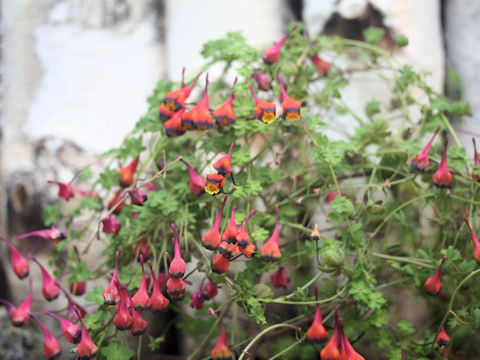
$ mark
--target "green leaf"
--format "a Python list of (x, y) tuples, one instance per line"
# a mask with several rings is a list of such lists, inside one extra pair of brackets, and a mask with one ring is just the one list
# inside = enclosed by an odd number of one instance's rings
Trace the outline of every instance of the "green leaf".
[(105, 289), (98, 287), (94, 287), (94, 289), (86, 294), (85, 296), (85, 300), (95, 303), (98, 305), (102, 305), (104, 304), (103, 291)]
[(397, 327), (399, 332), (405, 335), (410, 335), (415, 333), (415, 330), (412, 323), (405, 321), (401, 321), (397, 323)]
[(106, 357), (107, 360), (129, 360), (135, 355), (135, 351), (127, 347), (118, 344), (118, 343), (113, 342), (106, 346), (102, 348), (101, 349), (101, 354)]
[(380, 113), (380, 102), (376, 101), (377, 100), (373, 100), (366, 104), (365, 112), (368, 117), (371, 118), (375, 115), (379, 113)]
[(241, 147), (243, 148), (235, 149), (235, 150), (232, 154), (232, 164), (235, 165), (241, 166), (245, 165), (251, 160), (251, 156), (250, 149), (245, 147)]
[(376, 44), (381, 40), (385, 33), (384, 29), (371, 26), (370, 27), (362, 31), (363, 36), (366, 42), (370, 43), (371, 44)]
[(52, 205), (48, 205), (43, 208), (43, 220), (45, 224), (45, 225), (49, 226), (56, 222), (58, 219), (62, 217), (59, 204), (54, 204)]

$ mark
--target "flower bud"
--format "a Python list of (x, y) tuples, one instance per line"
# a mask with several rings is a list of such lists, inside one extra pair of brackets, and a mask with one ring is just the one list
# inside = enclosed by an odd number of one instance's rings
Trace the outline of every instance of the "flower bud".
[(67, 202), (70, 198), (74, 197), (74, 189), (71, 185), (67, 183), (49, 180), (46, 182), (53, 184), (57, 184), (59, 187), (58, 196), (66, 200)]
[(276, 288), (282, 287), (286, 290), (290, 281), (290, 277), (285, 270), (285, 266), (279, 266), (275, 272), (271, 275), (271, 279), (273, 287)]
[(13, 325), (17, 327), (20, 327), (27, 324), (29, 322), (33, 299), (32, 288), (32, 279), (30, 276), (29, 283), (29, 290), (28, 294), (26, 298), (18, 307), (14, 308), (13, 312), (8, 314)]
[(116, 309), (116, 313), (113, 319), (113, 322), (117, 328), (117, 329), (122, 331), (130, 329), (132, 325), (132, 316), (129, 307), (130, 303), (130, 299), (125, 285), (117, 282), (117, 287), (119, 290), (120, 295), (120, 299), (117, 305)]
[(217, 249), (221, 241), (220, 226), (222, 218), (223, 209), (228, 198), (227, 194), (224, 199), (220, 210), (212, 226), (209, 231), (202, 236), (202, 244), (206, 249), (213, 250)]
[(463, 216), (463, 220), (464, 220), (470, 232), (472, 241), (474, 245), (474, 258), (480, 265), (480, 242), (477, 236), (471, 227), (466, 216)]
[(321, 239), (321, 235), (319, 230), (318, 227), (318, 223), (316, 223), (314, 229), (310, 235), (310, 240), (315, 241), (319, 241)]
[(120, 173), (121, 175), (119, 182), (122, 187), (128, 187), (132, 185), (133, 185), (134, 181), (135, 173), (136, 172), (139, 160), (139, 156), (137, 156), (137, 157), (124, 167), (118, 170), (117, 169), (117, 173)]
[(80, 325), (76, 324), (73, 323), (52, 313), (48, 312), (44, 313), (56, 319), (60, 322), (61, 329), (64, 334), (66, 341), (72, 343), (77, 343), (80, 341), (81, 333), (81, 329)]
[(110, 211), (114, 206), (113, 214), (120, 214), (125, 204), (125, 199), (123, 198), (122, 200), (122, 197), (123, 193), (121, 188), (119, 188), (115, 193), (114, 197), (109, 201), (107, 206)]
[(256, 81), (258, 86), (260, 90), (266, 91), (270, 90), (272, 86), (271, 85), (272, 80), (269, 75), (257, 72), (254, 72), (252, 75)]
[(444, 326), (442, 326), (441, 330), (438, 334), (436, 338), (435, 343), (440, 346), (442, 346), (447, 345), (450, 340), (450, 338), (448, 334), (446, 332)]
[(297, 27), (297, 25), (295, 25), (288, 33), (281, 38), (279, 42), (276, 43), (275, 42), (273, 46), (269, 48), (264, 51), (262, 56), (263, 60), (266, 64), (272, 64), (278, 62), (280, 59), (280, 53), (283, 46), (286, 41), (290, 35)]
[(55, 281), (52, 277), (44, 267), (39, 263), (37, 259), (32, 256), (31, 255), (32, 260), (34, 260), (40, 268), (41, 269), (42, 277), (42, 294), (44, 298), (48, 301), (51, 301), (57, 298), (59, 294), (60, 290), (59, 286), (56, 280)]
[(203, 285), (201, 289), (201, 293), (205, 299), (206, 300), (210, 300), (215, 297), (218, 293), (218, 291), (217, 284), (209, 280), (205, 283)]
[(118, 234), (117, 233), (120, 229), (122, 225), (121, 224), (116, 218), (115, 216), (111, 215), (109, 216), (104, 218), (100, 221), (103, 225), (103, 227), (102, 231), (105, 233), (109, 233), (114, 235)]
[(59, 241), (66, 239), (66, 237), (65, 233), (54, 226), (53, 226), (49, 229), (47, 229), (39, 230), (31, 232), (18, 236), (15, 238), (17, 241), (31, 237), (38, 237), (53, 242), (53, 243), (58, 245)]
[(205, 299), (201, 291), (195, 291), (195, 292), (191, 294), (190, 308), (191, 307), (197, 309), (201, 309), (203, 308)]
[[(147, 238), (141, 238), (136, 244), (133, 250), (134, 255), (139, 257), (137, 258), (139, 259), (141, 254), (142, 257), (143, 255), (144, 260), (147, 260), (152, 256), (152, 252), (150, 246), (149, 246)], [(140, 234), (143, 235), (143, 234), (144, 233)]]
[(97, 350), (97, 346), (93, 343), (86, 328), (84, 322), (83, 324), (83, 320), (81, 320), (81, 340), (77, 348), (76, 349), (77, 355), (78, 353), (79, 360), (89, 360), (94, 358), (96, 354)]
[(158, 312), (166, 309), (170, 303), (168, 299), (163, 295), (160, 287), (164, 285), (158, 281), (154, 271), (152, 265), (151, 261), (147, 261), (151, 271), (151, 275), (153, 278), (153, 289), (152, 294), (150, 298), (150, 310), (153, 312)]
[(187, 167), (187, 168), (189, 175), (190, 180), (189, 181), (189, 186), (190, 190), (194, 195), (198, 196), (205, 192), (205, 190), (206, 180), (198, 174), (196, 170), (186, 161), (182, 159), (179, 161), (182, 161)]
[(318, 72), (321, 76), (326, 76), (330, 70), (332, 65), (331, 63), (325, 60), (318, 56), (318, 55), (315, 54), (310, 56), (311, 60)]
[(84, 294), (86, 290), (86, 281), (74, 281), (69, 283), (69, 288), (71, 293), (75, 295), (80, 296)]
[(184, 276), (186, 268), (186, 264), (181, 255), (179, 241), (175, 226), (172, 222), (171, 226), (174, 233), (174, 236), (172, 240), (174, 247), (174, 257), (170, 264), (169, 269), (169, 275), (174, 278), (180, 278)]
[(6, 243), (10, 249), (11, 255), (11, 262), (13, 270), (17, 276), (21, 279), (26, 278), (29, 274), (29, 264), (27, 260), (10, 242), (0, 235), (0, 239)]
[(140, 313), (134, 309), (132, 309), (132, 325), (130, 330), (131, 330), (132, 335), (137, 336), (143, 335), (147, 330), (148, 325), (147, 321), (143, 319)]
[(58, 358), (61, 354), (61, 346), (57, 339), (50, 332), (36, 317), (32, 316), (32, 317), (42, 329), (44, 337), (44, 345), (43, 352), (46, 358), (50, 360), (51, 359), (53, 359)]
[(449, 141), (449, 137), (446, 135), (444, 151), (442, 157), (438, 170), (434, 174), (432, 178), (435, 186), (442, 188), (450, 187), (452, 176), (447, 166), (447, 149)]
[(432, 137), (420, 154), (413, 158), (411, 162), (411, 167), (415, 170), (423, 172), (428, 166), (430, 161), (429, 162), (429, 157), (428, 155), (433, 142), (437, 134), (441, 128), (441, 126), (438, 126)]
[(145, 201), (147, 201), (147, 194), (138, 188), (134, 188), (136, 189), (132, 189), (125, 191), (130, 195), (131, 201), (131, 203), (135, 205), (142, 206), (144, 205)]
[(438, 295), (438, 294), (442, 288), (443, 285), (441, 280), (442, 270), (442, 266), (445, 261), (446, 261), (446, 257), (444, 257), (441, 263), (438, 267), (434, 275), (430, 277), (425, 281), (424, 285), (425, 291), (429, 294), (434, 296)]

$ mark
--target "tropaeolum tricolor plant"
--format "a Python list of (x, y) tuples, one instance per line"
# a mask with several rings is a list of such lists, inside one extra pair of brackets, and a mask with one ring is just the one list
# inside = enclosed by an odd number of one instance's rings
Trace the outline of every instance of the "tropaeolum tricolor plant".
[[(148, 357), (150, 352), (172, 353), (168, 339), (191, 337), (193, 346), (183, 346), (175, 351), (189, 359), (224, 358), (356, 360), (367, 359), (472, 359), (480, 357), (480, 345), (476, 340), (480, 325), (479, 257), (480, 170), (478, 156), (469, 158), (450, 122), (470, 113), (468, 104), (451, 100), (435, 91), (412, 68), (397, 61), (391, 53), (375, 45), (377, 31), (365, 32), (366, 42), (321, 36), (310, 39), (301, 24), (296, 24), (272, 46), (262, 52), (248, 45), (240, 33), (228, 33), (226, 38), (205, 43), (202, 53), (208, 64), (178, 84), (161, 80), (149, 100), (149, 109), (119, 147), (103, 154), (110, 162), (92, 182), (91, 191), (79, 191), (75, 181), (93, 178), (93, 170), (83, 170), (74, 181), (51, 179), (59, 188), (59, 203), (45, 207), (45, 228), (16, 238), (23, 243), (34, 237), (46, 240), (42, 250), (51, 252), (50, 268), (37, 257), (17, 251), (17, 241), (2, 238), (11, 251), (12, 269), (21, 281), (31, 281), (32, 259), (44, 273), (42, 292), (30, 291), (19, 304), (1, 300), (14, 326), (24, 326), (32, 316), (45, 336), (45, 356), (55, 357), (60, 351), (54, 336), (64, 334), (78, 358), (124, 359)], [(370, 100), (362, 111), (352, 109), (341, 91), (357, 72), (374, 74), (391, 88), (389, 103)], [(103, 248), (103, 263), (88, 261), (97, 241)], [(46, 316), (55, 316), (63, 328), (46, 329)], [(67, 298), (67, 309), (57, 308), (56, 298)], [(223, 73), (213, 75), (211, 65), (222, 65)], [(90, 224), (75, 219), (86, 214), (91, 218)], [(342, 128), (339, 118), (350, 120), (348, 128)], [(138, 336), (136, 351), (130, 347)]]

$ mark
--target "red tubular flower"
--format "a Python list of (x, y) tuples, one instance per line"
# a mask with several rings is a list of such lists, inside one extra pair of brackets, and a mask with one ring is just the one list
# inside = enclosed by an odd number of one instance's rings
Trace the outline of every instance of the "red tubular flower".
[(295, 25), (288, 33), (283, 36), (279, 42), (276, 43), (275, 42), (273, 46), (269, 48), (264, 51), (262, 56), (263, 60), (266, 64), (271, 64), (276, 63), (279, 61), (280, 57), (281, 49), (286, 41), (290, 35), (297, 27), (297, 25)]
[(71, 293), (75, 295), (80, 296), (84, 294), (86, 290), (86, 281), (74, 281), (69, 283), (69, 288)]
[(108, 305), (113, 305), (117, 304), (120, 298), (120, 296), (117, 288), (116, 283), (118, 280), (118, 262), (119, 252), (117, 251), (115, 255), (116, 255), (115, 267), (112, 278), (107, 288), (103, 291), (104, 303)]
[[(236, 122), (237, 119), (234, 110), (233, 100), (235, 95), (233, 90), (230, 97), (226, 100), (218, 107), (213, 111), (213, 116), (217, 124), (221, 126), (228, 126)], [(233, 84), (233, 88), (237, 81), (236, 77)]]
[(53, 226), (49, 229), (47, 229), (39, 230), (31, 232), (18, 236), (15, 238), (17, 241), (31, 237), (38, 237), (47, 240), (51, 241), (56, 244), (61, 240), (64, 240), (66, 237), (65, 233), (54, 226)]
[(318, 56), (318, 55), (315, 54), (310, 56), (310, 58), (316, 69), (321, 76), (326, 76), (331, 68), (332, 64)]
[(230, 146), (229, 151), (226, 155), (217, 160), (213, 165), (214, 169), (217, 170), (218, 174), (222, 175), (223, 177), (227, 177), (231, 172), (231, 155), (234, 144), (234, 142), (232, 142)]
[(441, 280), (442, 270), (442, 266), (445, 261), (446, 261), (446, 257), (444, 257), (441, 263), (438, 267), (434, 275), (430, 277), (425, 281), (424, 285), (425, 291), (429, 294), (434, 296), (438, 295), (438, 294), (442, 288), (443, 285)]
[(167, 292), (170, 297), (172, 301), (182, 301), (186, 294), (186, 285), (184, 281), (180, 278), (174, 278), (170, 277), (166, 282)]
[(174, 233), (174, 236), (172, 240), (174, 247), (174, 257), (170, 264), (169, 269), (169, 275), (174, 278), (182, 278), (185, 273), (186, 268), (186, 264), (181, 255), (179, 241), (175, 226), (172, 222), (171, 226)]
[(123, 194), (122, 189), (118, 189), (115, 194), (113, 198), (108, 202), (108, 209), (111, 210), (120, 200), (120, 202), (115, 208), (113, 211), (113, 214), (119, 214), (122, 210), (125, 204), (125, 199), (121, 200), (122, 194)]
[(104, 218), (100, 221), (103, 225), (102, 231), (105, 233), (109, 233), (115, 235), (117, 234), (121, 227), (121, 223), (117, 220), (115, 216), (111, 215), (105, 218)]
[(195, 291), (195, 292), (191, 294), (191, 299), (190, 304), (189, 302), (190, 307), (197, 309), (201, 309), (203, 308), (205, 299), (201, 291)]
[(207, 174), (206, 178), (205, 191), (210, 194), (214, 196), (224, 192), (225, 177), (219, 174)]
[(442, 346), (447, 345), (450, 340), (450, 338), (448, 334), (446, 332), (444, 326), (442, 326), (441, 330), (438, 334), (436, 338), (435, 343), (440, 346)]
[(53, 184), (57, 184), (59, 187), (58, 196), (66, 200), (67, 201), (71, 198), (73, 198), (75, 193), (74, 189), (71, 185), (67, 183), (50, 180), (46, 182)]
[(131, 300), (133, 306), (135, 310), (142, 311), (150, 307), (150, 298), (148, 294), (147, 284), (146, 281), (144, 267), (144, 259), (142, 255), (140, 255), (140, 260), (142, 271), (141, 280), (140, 285), (137, 291)]
[(79, 357), (79, 360), (89, 360), (94, 358), (96, 354), (97, 350), (97, 346), (93, 343), (86, 328), (84, 322), (83, 324), (83, 320), (79, 320), (81, 321), (81, 340), (77, 348), (76, 347), (76, 351)]
[(223, 256), (229, 259), (231, 259), (240, 253), (240, 250), (237, 244), (229, 243), (225, 241), (221, 241), (221, 242), (218, 248), (219, 253)]
[(318, 223), (316, 223), (314, 229), (310, 235), (310, 240), (315, 241), (317, 241), (321, 239), (321, 235), (318, 228)]
[(336, 323), (334, 331), (329, 341), (325, 347), (324, 347), (320, 353), (320, 356), (322, 360), (342, 360), (342, 358), (340, 352), (338, 348), (339, 344), (339, 339), (340, 333), (339, 335), (338, 321), (338, 317), (337, 312), (338, 314), (338, 310), (337, 308), (335, 315), (336, 319)]
[(343, 329), (343, 323), (342, 319), (338, 319), (338, 324), (340, 336), (341, 350), (341, 360), (365, 360), (365, 358), (356, 352), (346, 336), (345, 335)]
[(251, 210), (248, 216), (244, 219), (242, 224), (238, 231), (236, 238), (239, 247), (245, 247), (249, 245), (250, 244), (249, 239), (250, 239), (249, 235), (246, 230), (246, 226), (248, 222), (253, 215), (255, 211), (256, 210)]
[(222, 274), (227, 272), (229, 268), (230, 264), (230, 260), (227, 258), (221, 255), (217, 255), (213, 257), (212, 267), (212, 271), (218, 274)]
[(269, 75), (257, 72), (254, 72), (252, 75), (256, 81), (258, 86), (260, 90), (267, 91), (271, 89), (271, 84), (272, 80)]
[[(196, 170), (186, 161), (183, 159), (179, 160), (182, 161), (187, 167), (190, 179), (190, 181), (189, 186), (191, 191), (194, 195), (198, 196), (205, 192), (206, 180), (198, 174)], [(178, 154), (177, 157), (178, 159)]]
[(466, 223), (471, 235), (472, 241), (474, 245), (474, 257), (478, 264), (479, 263), (480, 265), (480, 242), (477, 236), (471, 227), (466, 216), (464, 214), (463, 219), (465, 222)]
[(57, 298), (59, 294), (60, 290), (58, 283), (52, 277), (44, 267), (39, 263), (37, 259), (32, 256), (30, 256), (35, 263), (40, 267), (42, 275), (42, 295), (47, 301), (51, 301)]
[(205, 130), (214, 126), (214, 122), (209, 110), (208, 87), (209, 82), (208, 79), (208, 72), (206, 78), (206, 83), (204, 93), (201, 101), (191, 108), (183, 113), (181, 122), (182, 124), (182, 128), (186, 130), (190, 129)]
[[(315, 313), (313, 321), (307, 332), (307, 337), (309, 341), (313, 344), (318, 344), (323, 343), (327, 340), (329, 335), (324, 326), (323, 323), (322, 313), (319, 304), (317, 304)], [(318, 301), (318, 288), (316, 285), (314, 288), (316, 300)]]
[(58, 358), (61, 354), (61, 346), (59, 342), (51, 333), (36, 317), (32, 315), (32, 317), (37, 323), (43, 331), (44, 339), (44, 344), (43, 353), (48, 360)]
[(278, 205), (275, 206), (276, 220), (276, 224), (273, 232), (270, 238), (260, 249), (261, 259), (265, 261), (272, 262), (277, 261), (282, 257), (279, 247), (279, 210)]
[(17, 307), (15, 309), (9, 316), (11, 321), (14, 326), (19, 327), (25, 325), (29, 322), (33, 299), (32, 288), (32, 279), (30, 276), (29, 281), (29, 292), (25, 300)]
[(68, 293), (64, 291), (64, 293), (67, 298), (68, 303), (67, 304), (67, 318), (69, 321), (76, 322), (84, 318), (87, 313), (86, 310), (72, 300), (72, 299), (68, 294)]
[(269, 124), (276, 120), (276, 104), (272, 103), (259, 99), (256, 94), (252, 86), (250, 85), (250, 89), (255, 101), (256, 105), (256, 119), (261, 121), (267, 124)]
[(231, 217), (227, 226), (224, 231), (222, 235), (222, 241), (229, 243), (235, 244), (237, 240), (236, 241), (236, 237), (238, 233), (238, 231), (234, 215), (234, 214), (237, 207), (235, 204), (232, 209), (231, 213)]
[(290, 281), (290, 277), (285, 270), (285, 266), (279, 266), (275, 272), (271, 275), (271, 279), (273, 287), (276, 288), (282, 287), (285, 289), (287, 288)]
[(139, 160), (139, 156), (135, 158), (128, 164), (124, 167), (117, 170), (117, 173), (120, 173), (121, 175), (119, 182), (122, 187), (126, 187), (131, 186), (134, 182), (135, 172), (136, 172)]
[(25, 257), (4, 237), (0, 235), (0, 239), (6, 243), (10, 249), (11, 255), (11, 262), (13, 270), (17, 276), (21, 279), (26, 278), (29, 274), (29, 264)]
[(147, 261), (151, 271), (151, 275), (153, 278), (153, 289), (152, 294), (150, 298), (150, 310), (153, 312), (158, 312), (163, 310), (167, 308), (169, 304), (169, 300), (162, 294), (161, 289), (161, 284), (157, 279), (154, 271), (152, 265), (151, 261)]
[(117, 287), (119, 290), (120, 295), (120, 299), (117, 305), (116, 309), (116, 313), (113, 319), (113, 322), (119, 331), (127, 330), (131, 328), (133, 320), (132, 319), (132, 315), (129, 309), (130, 302), (130, 298), (127, 289), (125, 285), (117, 282)]
[(209, 231), (202, 236), (202, 244), (206, 249), (213, 250), (217, 249), (221, 241), (220, 226), (222, 218), (223, 209), (228, 198), (227, 194), (224, 199), (220, 210), (212, 226)]
[(241, 252), (247, 258), (252, 258), (256, 253), (256, 246), (253, 244), (251, 243), (245, 247), (239, 247)]
[(205, 282), (201, 288), (201, 293), (205, 300), (210, 300), (215, 297), (218, 293), (218, 291), (217, 284), (209, 280), (210, 281)]
[(165, 104), (163, 102), (159, 107), (159, 119), (163, 121), (165, 121), (171, 118), (175, 113), (176, 112), (168, 110)]
[(450, 187), (452, 176), (447, 166), (447, 150), (449, 139), (447, 135), (445, 141), (445, 146), (441, 161), (438, 170), (434, 174), (432, 178), (435, 186), (442, 188)]
[(411, 167), (415, 170), (423, 172), (428, 166), (429, 164), (429, 152), (433, 142), (437, 134), (441, 128), (441, 126), (438, 126), (435, 131), (432, 137), (420, 154), (413, 158), (411, 162)]
[(165, 133), (168, 137), (176, 137), (184, 134), (186, 129), (185, 130), (182, 126), (182, 118), (185, 109), (180, 109), (172, 115), (172, 117), (164, 123)]
[(183, 68), (182, 75), (182, 88), (166, 93), (164, 99), (164, 103), (167, 110), (172, 111), (176, 111), (180, 109), (185, 108), (185, 103), (196, 83), (202, 72), (199, 73), (189, 87), (186, 87), (183, 81), (184, 73), (186, 68)]
[(130, 196), (132, 204), (142, 206), (144, 205), (145, 201), (147, 201), (147, 194), (138, 188), (134, 188), (136, 189), (131, 189), (126, 191)]
[[(141, 254), (145, 260), (147, 260), (152, 256), (152, 252), (150, 246), (149, 246), (147, 238), (141, 238), (136, 244), (133, 250), (134, 255), (139, 259)], [(144, 233), (140, 234), (143, 235), (143, 234)]]
[(279, 73), (277, 77), (280, 83), (281, 91), (282, 118), (291, 121), (296, 121), (300, 120), (300, 114), (301, 102), (292, 98), (288, 96), (285, 90), (284, 83)]
[(224, 328), (222, 324), (220, 326), (220, 333), (219, 337), (215, 346), (212, 350), (211, 352), (211, 356), (213, 360), (227, 359), (231, 359), (233, 355), (233, 354), (228, 345), (228, 339)]
[(60, 322), (60, 325), (63, 333), (67, 342), (72, 343), (78, 343), (80, 341), (81, 333), (81, 327), (77, 324), (75, 324), (67, 320), (52, 313), (48, 312), (44, 313), (56, 319)]
[(147, 321), (143, 319), (140, 313), (134, 309), (132, 309), (132, 325), (130, 330), (132, 334), (132, 335), (137, 336), (143, 335), (147, 330), (148, 325)]

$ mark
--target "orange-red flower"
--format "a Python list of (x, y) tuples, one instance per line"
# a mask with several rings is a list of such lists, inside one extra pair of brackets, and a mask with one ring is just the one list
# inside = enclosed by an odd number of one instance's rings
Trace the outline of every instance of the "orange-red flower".
[(212, 267), (212, 271), (218, 274), (222, 274), (227, 272), (229, 268), (230, 264), (230, 260), (227, 258), (221, 255), (217, 255), (213, 257)]
[(168, 137), (174, 137), (179, 136), (184, 134), (186, 129), (183, 128), (182, 123), (182, 117), (184, 113), (184, 109), (181, 109), (176, 112), (164, 123), (165, 133)]
[(266, 64), (271, 64), (275, 63), (279, 61), (280, 57), (281, 48), (282, 48), (285, 42), (293, 31), (297, 28), (296, 24), (287, 34), (282, 37), (280, 41), (276, 43), (271, 47), (267, 49), (263, 52), (262, 58)]
[(282, 257), (279, 247), (279, 209), (277, 204), (275, 207), (276, 218), (276, 222), (274, 230), (271, 236), (264, 245), (260, 248), (260, 252), (262, 260), (267, 261), (277, 261)]
[(141, 311), (146, 309), (150, 307), (150, 298), (148, 294), (147, 284), (145, 276), (144, 265), (144, 259), (142, 255), (140, 255), (140, 260), (142, 271), (141, 280), (140, 285), (137, 291), (131, 300), (133, 306), (135, 310)]
[(184, 73), (186, 68), (183, 68), (182, 75), (182, 88), (166, 93), (164, 99), (164, 103), (167, 110), (172, 111), (176, 111), (180, 109), (185, 108), (185, 103), (196, 83), (202, 72), (199, 73), (189, 87), (186, 87), (183, 81)]
[(214, 127), (214, 122), (212, 116), (209, 109), (208, 88), (208, 72), (206, 78), (206, 83), (204, 93), (201, 101), (191, 108), (183, 113), (181, 123), (182, 121), (182, 128), (186, 130), (191, 129), (204, 130)]
[(147, 331), (148, 323), (147, 321), (143, 319), (140, 313), (134, 309), (132, 309), (132, 325), (130, 330), (133, 336), (139, 336), (143, 334)]
[[(307, 332), (307, 337), (310, 342), (314, 344), (324, 343), (328, 338), (328, 333), (325, 328), (323, 324), (323, 319), (321, 310), (319, 304), (317, 304), (315, 313), (313, 321)], [(316, 285), (314, 288), (316, 301), (318, 301), (318, 288)]]
[(216, 195), (224, 192), (225, 177), (219, 174), (207, 174), (206, 179), (205, 191), (210, 194), (215, 196)]
[(275, 104), (259, 99), (256, 94), (252, 86), (250, 85), (250, 89), (255, 101), (256, 105), (256, 119), (261, 121), (267, 124), (269, 124), (276, 120), (276, 108)]
[(217, 160), (213, 165), (214, 169), (217, 170), (218, 174), (222, 175), (223, 177), (227, 177), (231, 172), (231, 154), (233, 149), (234, 143), (232, 142), (230, 146), (229, 151), (226, 155)]
[(450, 187), (452, 176), (447, 166), (447, 149), (449, 141), (449, 137), (447, 136), (446, 135), (444, 151), (442, 157), (438, 170), (435, 173), (432, 178), (435, 186), (443, 188), (448, 187)]
[(320, 356), (322, 360), (342, 360), (341, 355), (341, 354), (338, 348), (339, 344), (339, 333), (338, 324), (336, 324), (334, 331), (329, 341), (325, 347), (324, 347), (320, 353)]
[(139, 160), (139, 156), (135, 158), (128, 164), (124, 167), (117, 170), (117, 173), (120, 173), (121, 175), (119, 182), (122, 187), (126, 187), (131, 186), (134, 182), (135, 173), (138, 165)]
[(116, 256), (115, 267), (112, 278), (109, 284), (105, 290), (103, 291), (104, 303), (108, 305), (113, 305), (117, 304), (120, 298), (120, 297), (116, 284), (118, 280), (118, 264), (119, 252), (117, 251), (115, 255)]
[(254, 244), (250, 243), (245, 247), (239, 247), (239, 248), (243, 255), (247, 258), (252, 258), (256, 253), (256, 247)]
[(470, 232), (472, 241), (474, 245), (474, 258), (480, 265), (480, 242), (477, 236), (471, 227), (466, 216), (464, 214), (463, 219), (467, 225), (468, 228)]
[[(222, 104), (213, 111), (213, 116), (217, 124), (221, 126), (228, 126), (236, 122), (236, 116), (234, 112), (234, 108), (233, 101), (235, 95), (233, 89), (229, 98), (225, 100)], [(233, 84), (233, 88), (237, 81), (236, 77)]]
[(429, 160), (429, 152), (433, 142), (437, 134), (441, 128), (441, 126), (438, 126), (435, 131), (432, 137), (426, 145), (425, 147), (420, 154), (413, 158), (411, 162), (411, 167), (416, 170), (419, 171), (423, 172), (428, 166), (430, 161)]
[(236, 205), (232, 207), (231, 216), (229, 222), (222, 235), (222, 241), (224, 241), (228, 243), (236, 243), (236, 237), (238, 233), (238, 231), (236, 223), (234, 214), (237, 207)]
[(438, 295), (438, 294), (442, 288), (443, 285), (441, 280), (442, 270), (442, 266), (445, 261), (446, 261), (446, 257), (444, 257), (441, 263), (438, 267), (434, 275), (430, 277), (425, 281), (424, 285), (425, 291), (429, 294), (434, 296)]
[(215, 360), (231, 359), (233, 355), (233, 354), (228, 345), (228, 339), (224, 328), (223, 325), (220, 325), (220, 334), (216, 344), (214, 348), (212, 349), (211, 354), (212, 359)]
[(242, 224), (238, 231), (236, 238), (239, 247), (245, 247), (249, 245), (250, 244), (249, 239), (250, 239), (249, 235), (246, 230), (246, 226), (248, 222), (253, 215), (255, 211), (256, 210), (251, 210), (248, 216), (244, 219)]
[(168, 109), (164, 103), (161, 103), (159, 107), (159, 119), (164, 121), (170, 119), (175, 113), (175, 111), (172, 111)]
[(365, 358), (356, 352), (346, 336), (345, 336), (343, 328), (343, 323), (342, 319), (338, 319), (338, 325), (340, 335), (341, 351), (341, 360), (365, 360)]
[(281, 91), (282, 118), (291, 121), (296, 121), (300, 120), (300, 114), (301, 102), (297, 100), (293, 99), (287, 95), (287, 94), (281, 77), (279, 73), (277, 77), (280, 83)]
[(202, 245), (206, 248), (210, 250), (216, 250), (221, 242), (220, 226), (222, 218), (223, 209), (228, 198), (227, 194), (224, 199), (220, 210), (212, 226), (209, 231), (202, 236)]
[(174, 247), (174, 257), (170, 264), (169, 269), (169, 275), (174, 278), (179, 278), (183, 277), (186, 268), (186, 264), (181, 255), (179, 241), (175, 226), (172, 222), (171, 226), (174, 233), (172, 240)]
[(117, 328), (117, 329), (122, 331), (130, 329), (132, 325), (132, 317), (131, 313), (129, 309), (130, 302), (130, 298), (127, 289), (125, 285), (117, 282), (117, 287), (119, 290), (120, 295), (120, 299), (117, 305), (115, 315), (113, 319), (113, 322)]
[(319, 230), (318, 227), (318, 223), (316, 223), (314, 229), (310, 235), (310, 239), (313, 241), (317, 241), (321, 239), (321, 235)]
[(167, 288), (167, 292), (170, 297), (172, 301), (182, 301), (186, 294), (186, 285), (184, 281), (180, 278), (174, 278), (170, 277), (167, 281), (166, 284)]
[(435, 343), (440, 346), (442, 346), (447, 345), (450, 340), (450, 338), (448, 334), (446, 332), (444, 326), (442, 326), (441, 330), (438, 334), (436, 338)]
[(119, 203), (115, 208), (113, 211), (113, 214), (119, 214), (122, 210), (125, 204), (125, 200), (124, 198), (121, 200), (123, 193), (122, 189), (120, 187), (116, 192), (114, 196), (108, 203), (108, 209), (110, 210), (118, 203)]
[(151, 261), (147, 261), (150, 268), (153, 279), (153, 289), (152, 294), (150, 300), (150, 311), (155, 312), (161, 311), (167, 308), (170, 302), (161, 292), (161, 286), (163, 286), (157, 278), (153, 269)]

